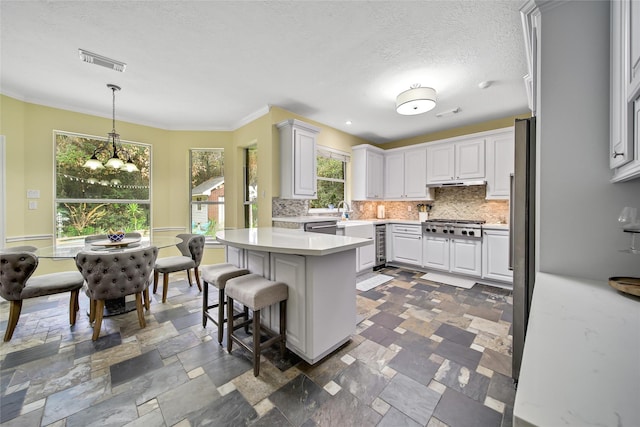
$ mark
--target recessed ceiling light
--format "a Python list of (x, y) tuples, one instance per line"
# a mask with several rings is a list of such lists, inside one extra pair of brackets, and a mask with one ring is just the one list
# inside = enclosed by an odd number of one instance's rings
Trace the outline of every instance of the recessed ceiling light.
[(352, 121), (350, 120), (348, 120), (344, 123), (347, 125), (352, 125)]
[(483, 81), (478, 84), (478, 88), (485, 89), (491, 86), (492, 82), (490, 81)]
[(85, 62), (90, 63), (112, 69), (119, 72), (124, 72), (126, 68), (126, 63), (105, 57), (101, 55), (93, 53), (83, 49), (79, 49), (79, 55), (81, 60)]

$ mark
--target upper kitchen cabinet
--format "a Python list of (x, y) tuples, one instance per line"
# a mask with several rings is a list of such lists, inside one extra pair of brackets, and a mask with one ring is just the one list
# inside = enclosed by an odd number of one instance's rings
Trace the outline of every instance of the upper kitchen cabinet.
[(422, 147), (409, 149), (392, 149), (385, 152), (385, 170), (384, 191), (385, 199), (414, 200), (432, 200), (432, 193), (426, 189), (427, 169), (427, 162), (426, 147)]
[(317, 195), (317, 181), (316, 177), (317, 165), (316, 155), (317, 135), (321, 129), (298, 120), (292, 119), (277, 124), (280, 134), (281, 199), (315, 199)]
[(383, 198), (384, 154), (383, 150), (373, 146), (367, 145), (359, 145), (352, 147), (352, 159), (353, 163), (352, 170), (352, 200), (375, 200)]
[(514, 170), (514, 132), (512, 127), (502, 132), (487, 136), (486, 141), (486, 179), (487, 183), (486, 190), (486, 199), (503, 200), (508, 200), (510, 195), (510, 177)]
[(611, 181), (618, 182), (640, 177), (640, 28), (640, 2), (627, 0), (610, 2), (610, 22), (611, 26), (610, 39), (610, 144), (609, 158), (610, 166), (615, 173)]
[(460, 181), (469, 180), (485, 179), (485, 138), (474, 138), (451, 142), (432, 144), (427, 145), (427, 184), (452, 183)]

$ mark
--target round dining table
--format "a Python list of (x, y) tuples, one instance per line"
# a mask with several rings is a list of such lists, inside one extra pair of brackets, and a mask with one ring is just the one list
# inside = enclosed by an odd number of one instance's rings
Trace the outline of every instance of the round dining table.
[[(125, 253), (130, 250), (146, 247), (155, 246), (159, 249), (174, 246), (183, 241), (175, 236), (156, 236), (155, 235), (138, 238), (126, 238), (120, 244), (111, 242), (107, 238), (85, 241), (85, 236), (81, 239), (76, 239), (61, 243), (57, 245), (38, 248), (34, 253), (38, 258), (47, 259), (74, 259), (79, 252), (83, 251), (87, 251), (99, 253), (111, 253), (118, 252)], [(111, 300), (105, 300), (104, 317), (113, 316), (136, 310), (135, 301), (127, 301), (124, 297)]]

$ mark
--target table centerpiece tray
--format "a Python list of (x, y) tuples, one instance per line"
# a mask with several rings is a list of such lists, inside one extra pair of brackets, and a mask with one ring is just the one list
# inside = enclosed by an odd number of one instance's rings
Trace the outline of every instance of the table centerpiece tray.
[(608, 281), (609, 285), (615, 289), (621, 292), (636, 296), (640, 296), (640, 278), (634, 277), (610, 277)]
[(91, 242), (91, 246), (103, 247), (108, 248), (113, 248), (126, 247), (135, 243), (141, 242), (139, 237), (132, 237), (130, 238), (125, 238), (119, 241), (114, 242), (109, 239), (99, 240)]

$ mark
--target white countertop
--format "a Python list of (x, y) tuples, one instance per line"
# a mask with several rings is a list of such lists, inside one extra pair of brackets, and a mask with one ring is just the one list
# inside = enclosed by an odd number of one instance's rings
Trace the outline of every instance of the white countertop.
[(507, 224), (484, 224), (483, 223), (482, 228), (485, 229), (505, 230), (509, 230), (509, 225)]
[(271, 221), (298, 223), (302, 224), (307, 223), (319, 222), (330, 221), (339, 221), (341, 217), (337, 216), (297, 216), (295, 217), (273, 217)]
[(392, 219), (371, 219), (343, 220), (339, 217), (333, 216), (299, 216), (295, 217), (273, 217), (272, 221), (276, 222), (305, 223), (328, 221), (336, 220), (338, 227), (342, 227), (350, 223), (363, 222), (369, 222), (373, 224), (402, 223), (400, 224), (421, 224), (420, 220)]
[(537, 273), (536, 281), (521, 370), (514, 408), (514, 426), (640, 426), (640, 299), (617, 292), (605, 282)]
[(240, 229), (220, 231), (216, 233), (217, 240), (224, 244), (245, 249), (277, 253), (319, 256), (331, 254), (373, 244), (373, 240), (360, 238), (316, 233), (305, 232), (299, 229), (275, 228), (253, 228), (251, 229)]

